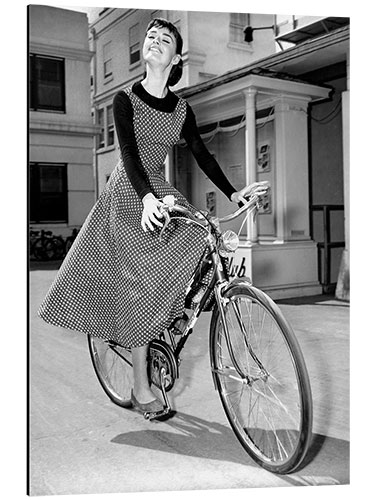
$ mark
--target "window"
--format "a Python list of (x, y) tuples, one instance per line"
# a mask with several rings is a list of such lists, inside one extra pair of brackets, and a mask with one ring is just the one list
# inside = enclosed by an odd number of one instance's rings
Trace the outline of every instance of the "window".
[(114, 125), (113, 110), (113, 106), (111, 105), (107, 107), (107, 146), (110, 146), (114, 144)]
[(250, 14), (242, 13), (230, 13), (230, 42), (239, 43), (244, 43), (244, 28), (250, 24)]
[(103, 47), (103, 62), (104, 74), (104, 78), (108, 78), (112, 76), (112, 53), (111, 42), (107, 42)]
[(100, 124), (100, 132), (98, 136), (98, 140), (97, 147), (99, 149), (105, 147), (104, 120), (104, 108), (102, 108), (97, 110), (97, 122), (99, 126)]
[(58, 223), (63, 223), (68, 222), (68, 207), (67, 184), (67, 164), (41, 163), (30, 163), (30, 223), (47, 223), (51, 222)]
[(115, 129), (113, 113), (113, 105), (108, 105), (96, 110), (97, 122), (96, 122), (100, 127), (100, 131), (97, 137), (97, 149), (106, 148), (113, 146), (115, 142)]
[(65, 82), (64, 59), (31, 54), (30, 59), (29, 75), (30, 79), (30, 109), (37, 111), (42, 110), (47, 110), (65, 112)]
[(131, 27), (129, 31), (129, 55), (130, 65), (131, 65), (139, 61), (140, 61), (140, 53), (139, 30), (139, 25), (137, 22), (137, 24)]

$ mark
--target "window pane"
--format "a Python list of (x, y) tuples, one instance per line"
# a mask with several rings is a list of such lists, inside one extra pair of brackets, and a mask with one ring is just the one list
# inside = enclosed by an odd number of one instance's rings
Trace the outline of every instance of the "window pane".
[(98, 124), (102, 127), (101, 128), (98, 138), (98, 148), (104, 147), (105, 146), (104, 129), (104, 109), (99, 109), (97, 113)]
[(30, 221), (33, 222), (38, 221), (39, 205), (39, 182), (38, 169), (34, 164), (30, 164), (30, 171), (29, 182), (30, 182), (29, 186), (30, 204), (29, 208), (30, 210)]
[(246, 26), (250, 24), (250, 15), (246, 13), (230, 13), (230, 41), (238, 43), (244, 43), (244, 35), (243, 31)]
[(33, 94), (36, 100), (34, 104), (34, 108), (62, 110), (64, 109), (64, 76), (63, 61), (35, 56), (32, 60), (34, 60), (34, 71), (31, 71), (34, 77), (31, 82), (35, 87)]
[(104, 76), (107, 77), (111, 75), (112, 75), (112, 55), (111, 42), (107, 42), (103, 47), (103, 56)]
[(136, 62), (140, 60), (140, 54), (139, 43), (138, 43), (131, 47), (130, 48), (130, 64), (134, 64)]
[(30, 165), (30, 221), (34, 223), (47, 222), (67, 222), (68, 207), (67, 202), (67, 192), (66, 165), (60, 164), (39, 164), (35, 163)]
[(107, 61), (105, 61), (104, 66), (104, 76), (108, 76), (112, 75), (112, 61), (111, 59)]
[(54, 166), (40, 166), (40, 191), (44, 193), (50, 192), (53, 193), (59, 193), (63, 192), (63, 173), (61, 167), (57, 166), (53, 167)]
[(107, 107), (107, 146), (113, 145), (114, 143), (114, 127), (113, 110), (113, 106), (111, 105)]
[(111, 105), (107, 107), (107, 123), (108, 125), (113, 124), (113, 106)]
[(108, 136), (107, 141), (108, 139), (108, 143), (107, 145), (109, 146), (114, 144), (114, 128), (112, 127), (108, 129)]
[(129, 42), (130, 46), (134, 44), (139, 42), (139, 24), (136, 24), (129, 29)]
[(139, 28), (139, 24), (136, 24), (129, 29), (129, 46), (130, 64), (134, 64), (134, 63), (139, 61), (140, 59), (140, 45)]
[(99, 109), (98, 112), (98, 124), (104, 126), (104, 109)]

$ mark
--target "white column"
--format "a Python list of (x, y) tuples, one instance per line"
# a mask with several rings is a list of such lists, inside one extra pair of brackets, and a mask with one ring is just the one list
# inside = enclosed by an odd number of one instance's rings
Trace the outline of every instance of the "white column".
[[(246, 101), (245, 105), (246, 115), (245, 146), (245, 173), (246, 185), (256, 182), (257, 178), (256, 137), (256, 98), (257, 90), (249, 88), (244, 91)], [(247, 220), (247, 240), (253, 243), (258, 242), (258, 232), (256, 223), (251, 216)]]
[(308, 158), (308, 128), (307, 109), (308, 99), (288, 97), (279, 97), (275, 102), (276, 180), (276, 193), (272, 193), (276, 214), (277, 236), (278, 241), (306, 240), (310, 239), (309, 218)]
[(343, 160), (344, 182), (344, 206), (345, 228), (345, 251), (349, 252), (350, 246), (350, 228), (349, 224), (350, 220), (350, 192), (349, 188), (350, 176), (349, 170), (350, 170), (350, 114), (349, 116), (350, 108), (350, 55), (348, 52), (347, 57), (347, 90), (342, 93), (342, 119), (343, 141)]
[(336, 297), (342, 300), (350, 300), (350, 286), (349, 282), (350, 268), (350, 181), (350, 152), (349, 148), (350, 144), (350, 117), (349, 113), (350, 109), (350, 87), (349, 54), (347, 54), (347, 90), (342, 92), (342, 130), (343, 152), (343, 170), (344, 192), (344, 210), (345, 232), (345, 247), (342, 256), (336, 291)]
[(349, 252), (350, 244), (350, 205), (349, 182), (349, 167), (350, 153), (349, 148), (350, 144), (349, 131), (349, 112), (350, 106), (349, 102), (350, 90), (342, 92), (342, 116), (343, 138), (343, 162), (344, 184), (344, 206), (345, 228), (345, 249)]

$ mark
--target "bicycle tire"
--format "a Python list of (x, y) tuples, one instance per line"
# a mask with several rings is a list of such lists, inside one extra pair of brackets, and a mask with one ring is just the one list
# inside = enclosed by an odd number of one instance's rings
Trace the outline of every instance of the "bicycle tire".
[(294, 332), (275, 303), (266, 294), (252, 286), (243, 284), (230, 287), (225, 294), (224, 314), (230, 338), (230, 345), (233, 353), (232, 358), (225, 335), (222, 318), (217, 305), (211, 321), (210, 332), (210, 346), (211, 364), (215, 386), (219, 393), (225, 413), (234, 432), (243, 447), (253, 460), (267, 470), (279, 474), (286, 474), (296, 470), (302, 466), (311, 441), (312, 429), (312, 400), (310, 384), (305, 362)]
[(95, 373), (104, 391), (111, 401), (117, 405), (124, 408), (128, 408), (132, 407), (131, 398), (131, 391), (133, 387), (133, 370), (131, 354), (130, 350), (112, 342), (105, 341), (93, 336), (88, 335), (88, 340), (89, 350)]

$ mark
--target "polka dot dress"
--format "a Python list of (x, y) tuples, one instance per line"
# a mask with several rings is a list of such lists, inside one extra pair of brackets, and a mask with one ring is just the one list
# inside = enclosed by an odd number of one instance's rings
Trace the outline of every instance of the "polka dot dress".
[[(183, 312), (186, 286), (204, 250), (204, 231), (195, 225), (189, 225), (180, 221), (174, 221), (160, 238), (160, 229), (144, 232), (141, 226), (143, 205), (127, 176), (123, 163), (119, 161), (98, 200), (92, 209), (57, 274), (39, 310), (40, 316), (48, 323), (108, 340), (113, 340), (126, 347), (136, 347), (144, 345), (157, 338), (172, 321)], [(124, 90), (130, 98), (134, 113), (134, 128), (140, 158), (154, 193), (159, 198), (174, 194), (179, 204), (194, 210), (181, 193), (166, 181), (162, 172), (162, 167), (169, 149), (178, 142), (186, 114), (186, 101), (179, 99), (174, 112), (167, 112), (156, 110), (144, 102), (129, 88)]]

